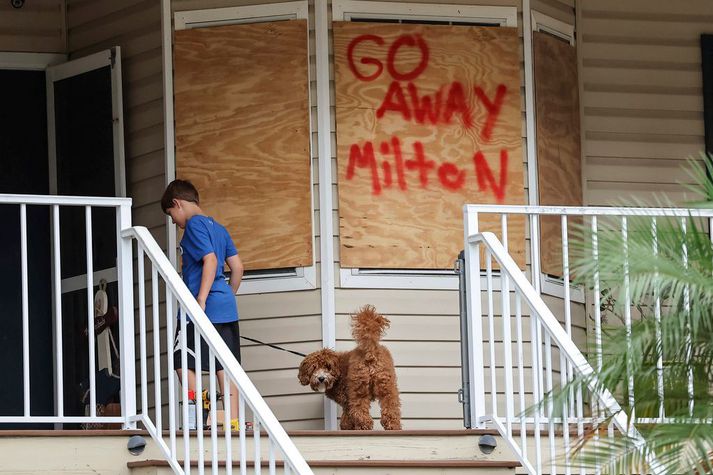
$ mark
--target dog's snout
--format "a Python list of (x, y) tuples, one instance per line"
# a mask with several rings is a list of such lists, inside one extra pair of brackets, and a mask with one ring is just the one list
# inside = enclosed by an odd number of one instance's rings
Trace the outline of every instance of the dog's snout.
[(320, 383), (324, 382), (325, 381), (325, 377), (323, 376), (319, 376), (318, 379)]

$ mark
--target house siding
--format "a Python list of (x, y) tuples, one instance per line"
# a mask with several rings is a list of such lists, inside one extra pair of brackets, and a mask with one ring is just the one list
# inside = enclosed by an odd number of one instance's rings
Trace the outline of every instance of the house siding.
[(72, 60), (115, 46), (121, 46), (122, 62), (122, 83), (124, 106), (125, 157), (128, 196), (133, 199), (133, 220), (134, 224), (148, 227), (159, 242), (165, 249), (165, 219), (158, 205), (164, 186), (163, 106), (161, 20), (159, 2), (147, 0), (68, 0), (67, 5), (68, 52)]
[(664, 0), (630, 0), (623, 2), (612, 0), (581, 0), (579, 9), (581, 94), (583, 111), (583, 172), (585, 179), (585, 205), (609, 205), (632, 197), (652, 204), (663, 192), (679, 205), (686, 201), (684, 184), (691, 181), (682, 166), (687, 157), (696, 157), (704, 148), (704, 134), (700, 34), (713, 32), (713, 3), (705, 0), (689, 0), (685, 2), (671, 2)]
[(61, 0), (34, 0), (28, 2), (20, 9), (13, 8), (9, 1), (0, 2), (0, 52), (55, 53), (66, 53), (65, 2)]

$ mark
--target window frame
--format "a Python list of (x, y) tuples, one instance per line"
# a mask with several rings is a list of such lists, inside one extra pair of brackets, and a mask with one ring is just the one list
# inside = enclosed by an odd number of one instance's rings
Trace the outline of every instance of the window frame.
[[(174, 13), (174, 31), (203, 27), (303, 19), (308, 22), (307, 43), (309, 57), (311, 44), (309, 32), (309, 13), (307, 0), (299, 0), (272, 4), (180, 11)], [(309, 118), (310, 182), (311, 224), (312, 262), (311, 266), (297, 267), (287, 271), (267, 270), (255, 275), (245, 274), (237, 294), (242, 295), (303, 290), (312, 290), (317, 289), (315, 220), (314, 191), (315, 182), (314, 175), (314, 152), (313, 135), (315, 131), (311, 112)], [(313, 79), (310, 65), (308, 69), (308, 103), (312, 106), (312, 92), (311, 84)], [(169, 242), (177, 243), (177, 228), (172, 222), (169, 226)], [(175, 166), (170, 168), (173, 176), (171, 179), (175, 178)]]

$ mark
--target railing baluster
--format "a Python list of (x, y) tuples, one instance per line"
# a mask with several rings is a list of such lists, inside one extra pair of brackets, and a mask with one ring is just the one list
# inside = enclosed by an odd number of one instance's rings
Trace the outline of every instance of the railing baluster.
[(196, 423), (198, 454), (198, 472), (202, 475), (204, 472), (204, 460), (203, 421), (203, 416), (202, 379), (203, 375), (202, 366), (202, 338), (198, 327), (194, 325), (194, 347), (196, 376), (195, 389), (196, 403), (195, 407), (196, 415)]
[[(224, 419), (226, 454), (226, 474), (232, 474), (232, 448), (231, 435), (232, 430), (231, 423), (231, 388), (230, 379), (227, 371), (223, 371), (223, 393)], [(243, 433), (244, 429), (240, 428), (239, 433)]]
[[(512, 361), (511, 315), (510, 314), (510, 300), (509, 283), (507, 273), (501, 271), (501, 292), (503, 332), (504, 354), (505, 384), (506, 426), (508, 437), (512, 437), (512, 425), (514, 417), (514, 403), (513, 399), (514, 395), (513, 386)], [(507, 222), (507, 214), (501, 214), (501, 230), (504, 248), (507, 250), (508, 235)]]
[[(153, 334), (153, 351), (154, 373), (154, 396), (155, 424), (156, 430), (159, 435), (162, 433), (162, 414), (161, 391), (161, 371), (160, 367), (161, 361), (160, 336), (159, 307), (159, 299), (158, 278), (156, 266), (152, 264), (152, 316), (153, 324), (152, 328)], [(170, 345), (167, 353), (170, 354)]]
[(260, 475), (261, 471), (261, 452), (260, 435), (261, 431), (260, 426), (260, 420), (257, 415), (253, 413), (253, 427), (254, 449), (255, 450), (254, 471), (255, 475)]
[[(551, 473), (556, 475), (556, 457), (557, 459), (555, 440), (554, 407), (551, 398), (548, 398), (547, 403), (548, 433), (550, 456)], [(553, 379), (552, 344), (549, 332), (545, 332), (544, 336), (546, 377), (546, 392), (551, 395), (553, 388)]]
[(629, 276), (628, 236), (628, 221), (626, 216), (623, 216), (621, 221), (622, 231), (622, 237), (624, 248), (624, 290), (625, 294), (624, 299), (624, 312), (626, 331), (627, 349), (627, 356), (628, 402), (633, 416), (635, 413), (634, 380), (631, 367), (632, 348), (631, 343), (631, 328), (632, 324), (631, 317), (631, 298)]
[[(664, 392), (663, 371), (663, 353), (661, 327), (661, 303), (658, 280), (659, 276), (657, 271), (654, 276), (655, 285), (654, 289), (655, 307), (656, 338), (658, 347), (660, 352), (657, 359), (657, 392), (659, 399), (659, 414), (660, 422), (663, 423), (665, 418)], [(657, 221), (655, 217), (652, 220), (653, 254), (658, 257), (658, 242)]]
[[(180, 326), (180, 336), (179, 340), (181, 360), (181, 391), (182, 409), (181, 413), (184, 448), (184, 472), (189, 475), (191, 468), (190, 461), (189, 402), (189, 392), (188, 385), (189, 379), (187, 355), (187, 316), (185, 307), (179, 304)], [(198, 347), (196, 351), (200, 351)]]
[(523, 457), (527, 458), (527, 435), (526, 426), (527, 428), (525, 413), (526, 409), (525, 396), (524, 352), (523, 347), (522, 322), (522, 316), (521, 301), (519, 292), (515, 291), (516, 332), (517, 343), (519, 396), (521, 449)]
[(23, 332), (22, 336), (23, 348), (23, 398), (24, 416), (29, 418), (31, 416), (30, 399), (30, 364), (29, 313), (28, 280), (27, 235), (26, 204), (20, 204), (20, 231), (21, 253), (21, 272), (22, 326)]
[[(602, 365), (601, 314), (601, 300), (599, 270), (598, 239), (598, 229), (597, 216), (592, 216), (591, 221), (592, 243), (592, 256), (595, 264), (593, 284), (594, 303), (595, 349), (596, 371), (601, 373)], [(596, 414), (598, 421), (602, 419), (602, 414), (601, 407), (598, 400), (596, 400)], [(595, 442), (597, 449), (599, 446), (599, 430), (597, 427), (595, 435)], [(598, 469), (594, 472), (598, 475), (601, 473), (601, 469)], [(594, 411), (594, 407), (591, 409)]]
[(240, 471), (241, 475), (247, 475), (247, 446), (245, 430), (245, 401), (243, 397), (242, 393), (239, 392), (239, 408), (238, 406), (239, 413), (238, 417), (239, 423), (241, 429), (239, 433), (240, 451)]
[(275, 475), (275, 469), (276, 465), (275, 460), (275, 451), (274, 442), (271, 437), (269, 440), (269, 459), (268, 463), (269, 475)]
[(485, 258), (486, 262), (486, 280), (487, 286), (489, 341), (491, 384), (492, 417), (497, 418), (498, 413), (497, 408), (497, 389), (496, 374), (495, 351), (494, 324), (493, 295), (492, 259), (490, 251), (486, 250)]
[(211, 424), (210, 428), (211, 432), (212, 470), (213, 475), (218, 475), (218, 441), (217, 418), (216, 378), (215, 357), (211, 348), (209, 348), (209, 380), (210, 402), (210, 412)]
[(176, 449), (176, 400), (174, 358), (175, 344), (174, 323), (175, 315), (173, 315), (173, 296), (169, 288), (168, 283), (166, 283), (166, 314), (167, 328), (166, 332), (167, 346), (167, 364), (168, 368), (167, 372), (168, 386), (169, 410), (168, 409), (169, 419), (169, 434), (170, 440), (171, 456), (175, 459), (177, 454)]
[[(691, 331), (690, 320), (690, 289), (688, 285), (684, 285), (684, 309), (686, 317), (686, 328), (687, 332), (686, 337), (686, 363), (688, 367), (688, 385), (689, 407), (689, 414), (692, 418), (694, 411), (694, 380), (693, 369), (691, 365), (692, 351)], [(682, 244), (683, 260), (684, 269), (688, 269), (689, 265), (688, 258), (688, 251), (686, 241), (684, 240)], [(684, 237), (687, 238), (687, 221), (685, 217), (681, 218), (682, 230)]]
[(539, 228), (540, 230), (540, 218), (538, 214), (533, 213), (529, 214), (530, 222), (531, 257), (531, 271), (532, 285), (539, 294), (541, 287), (540, 277), (541, 269), (540, 242)]
[(62, 330), (63, 326), (62, 309), (61, 274), (60, 226), (60, 214), (58, 205), (53, 205), (52, 208), (53, 217), (52, 221), (53, 227), (53, 244), (52, 248), (53, 266), (53, 294), (55, 325), (54, 328), (56, 360), (55, 361), (56, 402), (57, 408), (57, 413), (59, 417), (64, 417), (63, 356), (63, 351)]
[[(533, 393), (533, 404), (540, 404), (542, 400), (540, 394), (540, 378), (539, 374), (542, 368), (539, 356), (537, 336), (539, 323), (537, 319), (533, 308), (529, 306), (530, 314), (531, 340), (532, 375)], [(541, 410), (539, 408), (534, 411), (534, 426), (535, 448), (536, 465), (537, 473), (542, 473), (541, 441), (540, 432), (541, 432), (540, 421)]]
[(94, 285), (93, 278), (93, 250), (92, 215), (91, 206), (85, 206), (85, 213), (86, 249), (86, 271), (87, 293), (87, 325), (89, 348), (89, 355), (88, 353), (89, 365), (90, 397), (90, 418), (96, 418), (96, 397), (95, 356), (96, 352), (94, 324), (94, 306), (93, 289)]
[(148, 404), (147, 360), (146, 335), (145, 289), (144, 250), (140, 243), (137, 243), (137, 271), (138, 293), (139, 317), (140, 362), (141, 382), (141, 412), (143, 416), (149, 417)]
[[(565, 464), (564, 466), (566, 475), (571, 474), (570, 465), (570, 457), (569, 448), (570, 444), (569, 435), (569, 408), (571, 404), (571, 401), (567, 401), (562, 411), (563, 449), (564, 447)], [(564, 369), (567, 363), (567, 360), (564, 353), (561, 348), (558, 347), (560, 358), (560, 383), (562, 390), (568, 382), (568, 377), (567, 375), (572, 373), (565, 373)]]
[[(562, 214), (561, 219), (562, 259), (563, 273), (564, 306), (565, 316), (565, 329), (569, 337), (572, 338), (571, 306), (570, 283), (569, 256), (568, 227), (568, 223), (567, 214)], [(570, 466), (569, 437), (569, 423), (570, 411), (573, 411), (574, 393), (570, 388), (569, 393), (569, 399), (562, 411), (563, 433), (563, 440), (565, 460), (565, 475), (571, 474)], [(566, 358), (561, 348), (558, 348), (560, 355), (560, 383), (562, 390), (573, 377), (573, 370), (571, 364)]]

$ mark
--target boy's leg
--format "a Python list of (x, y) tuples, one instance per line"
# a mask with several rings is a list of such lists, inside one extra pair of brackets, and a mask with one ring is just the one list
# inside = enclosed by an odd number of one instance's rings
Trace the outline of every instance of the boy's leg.
[[(231, 419), (238, 419), (239, 415), (238, 413), (239, 409), (238, 388), (231, 380), (230, 385), (230, 415)], [(225, 394), (224, 385), (224, 373), (223, 369), (216, 372), (219, 383), (220, 389), (222, 394)], [(226, 403), (224, 400), (224, 404)]]
[[(215, 325), (218, 332), (239, 363), (241, 362), (240, 347), (240, 342), (239, 323), (236, 321), (228, 323), (218, 324)], [(230, 415), (232, 422), (236, 422), (239, 417), (239, 402), (238, 389), (234, 382), (230, 381)], [(218, 377), (222, 394), (226, 394), (223, 385), (224, 372), (221, 367), (216, 373)], [(224, 405), (229, 403), (224, 400)]]
[[(187, 380), (188, 390), (195, 392), (196, 386), (196, 374), (194, 370), (188, 368), (187, 375)], [(177, 375), (181, 384), (183, 383), (182, 374), (182, 369), (176, 369)]]

